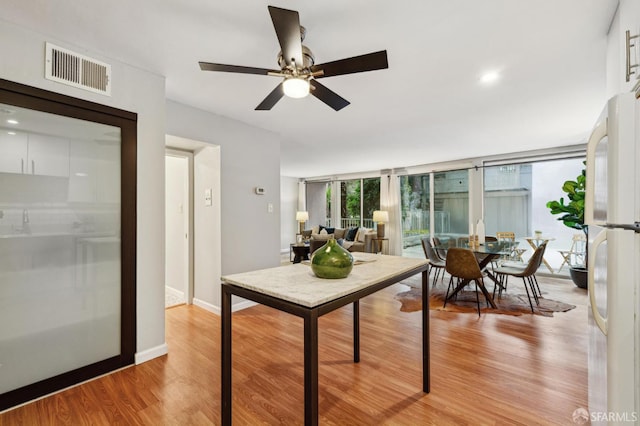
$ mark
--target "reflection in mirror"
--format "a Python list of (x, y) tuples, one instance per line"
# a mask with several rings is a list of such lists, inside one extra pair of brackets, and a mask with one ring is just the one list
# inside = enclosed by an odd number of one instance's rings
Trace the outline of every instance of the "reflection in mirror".
[(0, 316), (0, 394), (100, 361), (119, 355), (121, 350), (121, 128), (0, 103), (0, 281), (1, 285)]

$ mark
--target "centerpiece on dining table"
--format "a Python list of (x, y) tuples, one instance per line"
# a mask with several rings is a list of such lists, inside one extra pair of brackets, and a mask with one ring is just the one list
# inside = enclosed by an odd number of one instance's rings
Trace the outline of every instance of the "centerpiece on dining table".
[(353, 268), (354, 260), (352, 254), (345, 249), (333, 238), (329, 238), (326, 244), (319, 248), (312, 254), (311, 261), (311, 268), (315, 275), (320, 278), (333, 279), (346, 278)]

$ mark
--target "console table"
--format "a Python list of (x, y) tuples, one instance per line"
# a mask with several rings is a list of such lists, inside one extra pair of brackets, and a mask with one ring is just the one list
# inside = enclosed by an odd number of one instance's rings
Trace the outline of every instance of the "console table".
[(359, 362), (360, 355), (359, 340), (359, 300), (364, 297), (418, 273), (422, 273), (422, 317), (423, 391), (428, 394), (430, 387), (429, 329), (429, 289), (427, 272), (428, 264), (427, 260), (363, 253), (354, 253), (355, 263), (351, 274), (346, 278), (333, 280), (316, 278), (308, 265), (296, 264), (230, 275), (222, 277), (221, 296), (221, 341), (222, 357), (221, 374), (222, 396), (221, 417), (223, 425), (231, 425), (232, 415), (232, 329), (231, 300), (234, 295), (304, 318), (304, 413), (305, 425), (318, 425), (318, 318), (348, 304), (353, 303), (353, 321), (354, 363)]

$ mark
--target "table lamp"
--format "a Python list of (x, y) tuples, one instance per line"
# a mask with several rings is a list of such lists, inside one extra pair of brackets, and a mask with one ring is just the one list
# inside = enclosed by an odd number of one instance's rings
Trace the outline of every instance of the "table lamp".
[(373, 221), (377, 223), (377, 234), (378, 238), (384, 238), (385, 232), (385, 223), (389, 221), (389, 216), (387, 211), (382, 211), (378, 210), (373, 212)]
[(299, 223), (299, 233), (302, 234), (304, 230), (304, 224), (309, 218), (308, 212), (306, 211), (297, 211), (296, 214), (296, 219)]

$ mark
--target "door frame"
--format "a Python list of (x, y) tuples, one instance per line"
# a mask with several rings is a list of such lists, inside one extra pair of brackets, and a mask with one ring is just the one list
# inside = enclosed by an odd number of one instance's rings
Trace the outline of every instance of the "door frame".
[(187, 214), (186, 216), (188, 223), (187, 227), (188, 237), (187, 247), (185, 255), (187, 259), (187, 282), (185, 290), (185, 304), (193, 304), (194, 284), (194, 180), (193, 153), (189, 151), (181, 150), (174, 148), (165, 148), (165, 157), (169, 156), (187, 159), (188, 171), (187, 206)]

